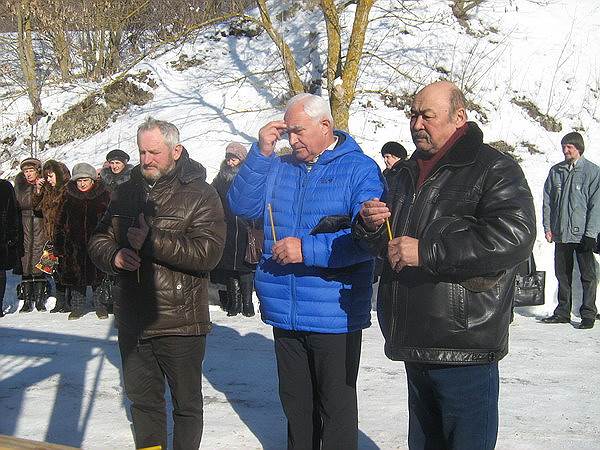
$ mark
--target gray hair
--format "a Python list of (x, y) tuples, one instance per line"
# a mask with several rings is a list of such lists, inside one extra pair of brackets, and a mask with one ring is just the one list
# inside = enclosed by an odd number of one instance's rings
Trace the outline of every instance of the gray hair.
[(138, 127), (137, 134), (138, 141), (141, 133), (148, 131), (159, 129), (162, 135), (164, 143), (171, 149), (180, 143), (180, 137), (178, 128), (173, 124), (169, 122), (155, 119), (149, 115), (144, 122)]
[(286, 105), (286, 111), (300, 102), (303, 106), (304, 112), (312, 119), (316, 121), (324, 118), (330, 121), (333, 128), (334, 123), (330, 107), (328, 101), (321, 97), (310, 93), (300, 93), (291, 98)]

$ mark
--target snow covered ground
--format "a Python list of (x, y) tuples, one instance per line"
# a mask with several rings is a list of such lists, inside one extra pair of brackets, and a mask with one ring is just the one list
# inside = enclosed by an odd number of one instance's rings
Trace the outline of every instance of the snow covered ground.
[[(0, 321), (0, 433), (95, 450), (133, 448), (130, 420), (119, 371), (120, 361), (113, 320), (98, 321), (92, 311), (78, 321), (67, 321), (66, 315), (34, 312), (27, 314), (10, 313)], [(546, 325), (537, 322), (538, 310), (520, 309), (511, 328), (510, 353), (500, 364), (501, 378), (500, 427), (497, 449), (519, 449), (600, 449), (600, 384), (597, 377), (600, 372), (600, 323), (591, 330), (579, 330), (570, 325)], [(203, 380), (205, 420), (202, 448), (236, 450), (263, 449), (280, 450), (286, 447), (286, 425), (277, 394), (277, 381), (271, 329), (257, 318), (228, 317), (216, 307), (210, 307), (215, 329), (208, 338)], [(407, 449), (407, 394), (403, 364), (388, 360), (383, 353), (383, 340), (373, 312), (373, 326), (364, 332), (359, 383), (360, 449)], [(12, 312), (18, 307), (14, 299), (6, 304)], [(16, 278), (11, 276), (9, 289), (15, 286)]]

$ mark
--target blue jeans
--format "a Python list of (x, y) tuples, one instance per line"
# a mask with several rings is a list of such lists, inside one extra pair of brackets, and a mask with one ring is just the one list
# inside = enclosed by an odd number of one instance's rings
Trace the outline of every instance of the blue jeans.
[(405, 362), (408, 384), (409, 420), (409, 449), (414, 450), (421, 449), (436, 450), (440, 449), (480, 450), (495, 449), (498, 427), (499, 372), (497, 363), (477, 365), (444, 365), (413, 363)]

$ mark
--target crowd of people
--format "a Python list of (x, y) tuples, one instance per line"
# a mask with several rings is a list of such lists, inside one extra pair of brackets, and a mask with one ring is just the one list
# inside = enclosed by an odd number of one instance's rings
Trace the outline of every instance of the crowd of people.
[[(136, 447), (167, 447), (166, 382), (173, 398), (173, 449), (198, 449), (203, 433), (202, 364), (211, 325), (208, 304), (208, 280), (224, 285), (218, 296), (227, 315), (253, 316), (252, 292), (255, 286), (263, 322), (272, 325), (280, 398), (287, 421), (288, 449), (356, 449), (358, 445), (357, 381), (363, 330), (371, 325), (371, 303), (374, 275), (379, 279), (377, 311), (388, 359), (404, 362), (407, 375), (410, 449), (494, 449), (499, 425), (499, 361), (507, 354), (517, 266), (531, 255), (536, 236), (536, 218), (530, 188), (517, 161), (484, 143), (482, 130), (467, 118), (466, 99), (456, 85), (442, 80), (423, 87), (412, 101), (409, 128), (416, 149), (409, 158), (403, 145), (390, 141), (380, 150), (386, 166), (383, 173), (349, 133), (336, 129), (327, 100), (312, 94), (298, 94), (288, 101), (283, 118), (264, 124), (250, 150), (232, 141), (211, 187), (206, 181), (206, 171), (183, 147), (176, 125), (149, 117), (137, 130), (139, 165), (131, 168), (126, 152), (112, 150), (99, 176), (87, 162), (74, 165), (71, 175), (62, 163), (26, 158), (13, 188), (7, 181), (0, 183), (3, 234), (0, 243), (0, 274), (19, 262), (24, 311), (44, 310), (47, 282), (37, 263), (49, 247), (59, 260), (54, 272), (57, 302), (52, 312), (70, 312), (69, 318), (82, 317), (87, 285), (92, 288), (97, 316), (104, 319), (114, 301), (125, 391), (130, 401)], [(573, 255), (577, 256), (585, 289), (579, 329), (594, 327), (597, 277), (593, 252), (600, 229), (600, 168), (583, 158), (583, 136), (573, 131), (562, 138), (563, 161), (551, 169), (544, 191), (544, 229), (547, 242), (554, 242), (559, 306), (543, 323), (570, 322)], [(262, 256), (257, 261), (247, 253), (255, 230), (263, 230)], [(275, 144), (285, 136), (293, 152), (279, 155)]]

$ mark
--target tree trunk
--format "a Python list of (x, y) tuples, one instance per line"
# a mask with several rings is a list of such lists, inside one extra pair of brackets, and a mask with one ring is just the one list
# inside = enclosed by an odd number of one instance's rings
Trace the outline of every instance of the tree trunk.
[(298, 74), (296, 62), (292, 53), (289, 47), (280, 34), (274, 29), (266, 4), (265, 0), (256, 0), (260, 13), (262, 26), (269, 35), (279, 50), (283, 63), (283, 67), (286, 73), (291, 91), (294, 95), (305, 92), (304, 84), (302, 82)]
[(62, 29), (57, 29), (52, 32), (50, 37), (55, 55), (57, 59), (58, 65), (61, 75), (62, 80), (65, 81), (69, 80), (71, 76), (71, 67), (70, 46), (68, 41), (66, 32)]
[(364, 45), (365, 36), (369, 21), (368, 17), (375, 0), (357, 0), (355, 16), (345, 61), (342, 68), (341, 41), (339, 15), (333, 0), (321, 0), (321, 8), (325, 17), (328, 39), (328, 51), (327, 86), (333, 118), (336, 128), (348, 131), (349, 110), (354, 97)]
[(17, 9), (16, 13), (17, 25), (17, 44), (19, 61), (23, 74), (29, 98), (33, 108), (33, 111), (30, 122), (35, 123), (45, 114), (42, 107), (40, 96), (40, 86), (37, 78), (35, 54), (33, 48), (31, 32), (31, 19), (29, 13), (29, 4), (28, 0), (24, 0)]

